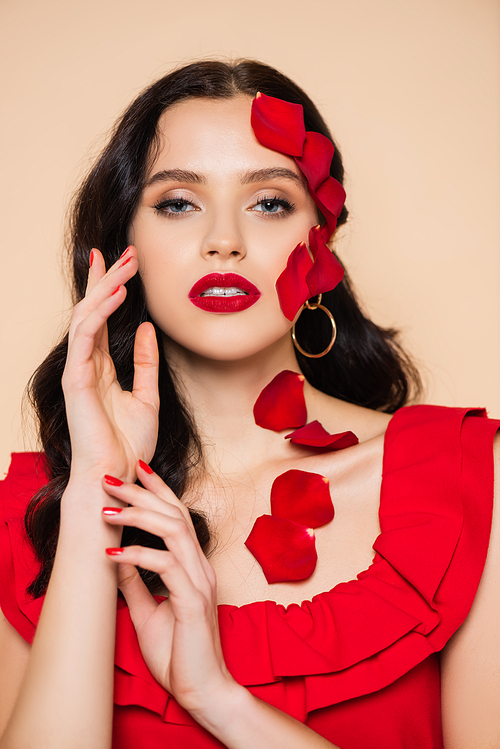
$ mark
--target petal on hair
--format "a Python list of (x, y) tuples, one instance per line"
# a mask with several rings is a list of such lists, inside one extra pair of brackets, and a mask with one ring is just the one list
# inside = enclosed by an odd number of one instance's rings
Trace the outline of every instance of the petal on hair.
[(337, 223), (337, 218), (332, 214), (328, 212), (323, 207), (320, 209), (327, 220), (321, 226), (321, 236), (324, 242), (327, 246), (335, 230)]
[(302, 305), (311, 295), (309, 287), (305, 277), (312, 268), (313, 262), (307, 249), (306, 245), (302, 242), (297, 245), (288, 257), (287, 266), (276, 281), (276, 288), (281, 308), (286, 318), (291, 321), (295, 316)]
[(312, 267), (307, 273), (306, 280), (310, 293), (308, 298), (333, 289), (342, 281), (344, 274), (344, 269), (333, 253), (326, 245), (323, 240), (320, 227), (313, 227), (309, 233), (309, 246), (314, 258)]
[(328, 479), (319, 474), (293, 469), (278, 476), (273, 483), (271, 490), (271, 512), (274, 517), (285, 518), (310, 528), (318, 528), (330, 522), (334, 516), (334, 509), (330, 494)]
[(295, 157), (295, 161), (307, 179), (309, 188), (313, 193), (330, 175), (330, 169), (331, 163), (334, 153), (334, 147), (332, 142), (326, 137), (320, 133), (312, 131), (307, 131), (304, 143), (303, 152), (301, 157)]
[(253, 411), (256, 424), (260, 427), (278, 432), (288, 428), (303, 426), (307, 420), (307, 413), (303, 390), (305, 379), (303, 375), (289, 370), (285, 370), (280, 373), (263, 389), (255, 403)]
[(328, 433), (319, 422), (315, 420), (285, 436), (285, 439), (290, 439), (291, 443), (316, 448), (320, 448), (326, 451), (336, 451), (358, 444), (359, 441), (355, 434), (351, 431), (333, 434)]
[(346, 195), (343, 187), (338, 181), (329, 176), (312, 194), (313, 199), (325, 218), (327, 226), (326, 227), (327, 231), (324, 237), (326, 242), (330, 239), (336, 227), (337, 219), (339, 217), (345, 202)]
[(303, 146), (306, 135), (305, 130), (302, 105), (292, 103), (276, 98), (258, 92), (252, 103), (251, 124), (255, 135), (260, 144), (272, 150), (292, 156), (302, 156)]
[(314, 530), (289, 520), (268, 515), (263, 515), (257, 518), (245, 544), (261, 566), (268, 583), (296, 581), (309, 578), (314, 571), (317, 561)]

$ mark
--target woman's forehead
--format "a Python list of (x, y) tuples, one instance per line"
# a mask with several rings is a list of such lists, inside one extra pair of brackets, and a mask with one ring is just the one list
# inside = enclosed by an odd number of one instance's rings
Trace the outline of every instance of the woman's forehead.
[(182, 168), (200, 171), (227, 168), (246, 171), (252, 168), (261, 168), (286, 166), (302, 177), (301, 172), (290, 157), (266, 148), (259, 143), (251, 127), (251, 112), (252, 98), (244, 94), (227, 99), (192, 98), (179, 103), (165, 111), (159, 121), (159, 130), (160, 147), (157, 158), (151, 170), (150, 174), (159, 168)]
[(185, 99), (176, 103), (167, 109), (161, 116), (159, 121), (160, 129), (164, 130), (178, 127), (183, 125), (200, 124), (204, 121), (208, 124), (212, 122), (219, 122), (222, 128), (228, 120), (240, 119), (247, 122), (250, 128), (250, 115), (253, 98), (243, 94), (239, 94), (233, 97), (217, 99), (205, 97), (194, 97)]

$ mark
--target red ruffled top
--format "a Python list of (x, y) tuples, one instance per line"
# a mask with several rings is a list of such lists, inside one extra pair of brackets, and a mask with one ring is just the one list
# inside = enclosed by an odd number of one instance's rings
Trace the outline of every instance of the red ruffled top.
[[(233, 676), (258, 697), (282, 709), (344, 749), (434, 749), (442, 747), (438, 653), (468, 615), (481, 576), (487, 552), (492, 514), (493, 478), (492, 443), (500, 422), (486, 419), (484, 411), (413, 405), (396, 412), (389, 425), (385, 439), (380, 509), (381, 532), (374, 544), (375, 555), (372, 565), (352, 581), (342, 583), (304, 603), (284, 607), (268, 600), (242, 606), (219, 606), (220, 629), (225, 660)], [(153, 746), (204, 748), (223, 746), (192, 719), (151, 676), (141, 655), (125, 602), (118, 600), (115, 669), (115, 721), (113, 747), (123, 749)], [(24, 593), (38, 566), (24, 532), (23, 518), (27, 503), (35, 491), (46, 482), (43, 457), (35, 453), (15, 454), (7, 477), (1, 485), (0, 522), (0, 607), (9, 621), (28, 642), (32, 642), (43, 599), (31, 600)]]

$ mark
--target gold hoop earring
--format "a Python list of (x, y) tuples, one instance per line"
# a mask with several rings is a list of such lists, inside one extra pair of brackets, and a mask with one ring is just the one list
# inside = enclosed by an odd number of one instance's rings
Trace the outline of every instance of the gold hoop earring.
[(314, 310), (319, 309), (326, 313), (332, 325), (332, 337), (329, 344), (321, 353), (315, 354), (308, 353), (301, 347), (296, 338), (295, 329), (295, 323), (293, 326), (291, 332), (293, 344), (300, 353), (308, 358), (320, 358), (327, 354), (332, 348), (336, 340), (337, 330), (335, 320), (332, 314), (325, 306), (321, 304), (322, 298), (322, 294), (319, 294), (316, 302), (311, 303), (310, 301), (306, 301), (304, 306), (310, 310)]

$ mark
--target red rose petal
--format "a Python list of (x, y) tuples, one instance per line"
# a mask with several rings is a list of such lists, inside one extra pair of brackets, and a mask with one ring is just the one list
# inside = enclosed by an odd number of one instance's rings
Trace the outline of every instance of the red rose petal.
[(344, 188), (337, 180), (332, 177), (328, 177), (316, 190), (315, 193), (324, 206), (337, 217), (339, 216), (345, 203), (346, 195)]
[(337, 224), (337, 217), (332, 213), (326, 209), (323, 205), (317, 198), (315, 194), (312, 194), (312, 198), (318, 207), (325, 220), (321, 227), (321, 231), (322, 237), (325, 243), (328, 243), (331, 239), (335, 231)]
[(320, 527), (331, 521), (334, 516), (334, 509), (330, 494), (328, 479), (319, 474), (293, 469), (278, 476), (273, 483), (271, 490), (271, 512), (274, 517), (285, 518), (310, 528)]
[(303, 152), (301, 157), (295, 157), (295, 161), (305, 176), (309, 185), (309, 189), (313, 192), (330, 176), (330, 169), (331, 163), (334, 153), (334, 147), (332, 142), (326, 137), (318, 132), (308, 131), (304, 143)]
[(313, 131), (305, 132), (302, 106), (263, 94), (259, 92), (252, 102), (251, 125), (258, 141), (268, 148), (294, 157), (297, 164), (306, 177), (311, 195), (324, 217), (326, 222), (323, 228), (323, 237), (326, 243), (331, 237), (336, 227), (337, 220), (345, 201), (345, 191), (341, 184), (329, 175), (334, 148), (330, 140), (321, 134)]
[(341, 184), (329, 175), (334, 149), (332, 142), (322, 134), (312, 131), (305, 133), (302, 106), (258, 93), (252, 103), (251, 124), (258, 141), (267, 148), (293, 156), (298, 166), (306, 177), (311, 195), (326, 221), (320, 229), (313, 229), (309, 236), (310, 249), (314, 259), (314, 264), (304, 243), (299, 243), (290, 254), (286, 267), (277, 280), (276, 287), (281, 309), (288, 320), (292, 321), (304, 302), (322, 292), (331, 290), (342, 280), (344, 273), (342, 266), (326, 246), (336, 227), (337, 221), (345, 201), (345, 191)]
[(326, 431), (318, 421), (313, 421), (285, 436), (285, 439), (289, 439), (294, 444), (320, 448), (330, 451), (336, 451), (358, 444), (359, 440), (352, 431), (348, 431), (335, 434), (331, 434)]
[(314, 571), (317, 561), (314, 531), (287, 519), (279, 518), (268, 515), (263, 515), (257, 518), (245, 544), (261, 566), (268, 583), (286, 582), (302, 580), (310, 577)]
[(253, 411), (256, 424), (263, 428), (279, 432), (287, 428), (303, 426), (307, 420), (307, 411), (303, 391), (305, 376), (285, 369), (275, 377), (262, 391), (256, 401)]
[(330, 215), (331, 219), (330, 223), (327, 222), (321, 225), (321, 236), (323, 240), (327, 246), (336, 227), (337, 223), (337, 218), (331, 214)]
[(303, 151), (303, 146), (306, 135), (303, 116), (303, 109), (302, 105), (292, 103), (276, 98), (258, 92), (252, 103), (251, 123), (254, 133), (260, 144), (268, 148), (288, 155), (300, 157)]
[(325, 238), (325, 242), (330, 239), (336, 226), (337, 220), (342, 210), (346, 196), (344, 188), (338, 181), (331, 177), (329, 177), (312, 193), (312, 197), (324, 216), (327, 224), (328, 234)]
[(312, 268), (308, 272), (306, 276), (306, 281), (310, 291), (309, 298), (333, 289), (342, 281), (344, 274), (344, 270), (341, 264), (325, 244), (321, 236), (321, 227), (313, 227), (309, 233), (309, 245), (314, 257)]
[(313, 264), (307, 248), (304, 243), (300, 243), (293, 250), (288, 259), (286, 267), (279, 277), (276, 282), (276, 288), (281, 308), (286, 318), (291, 321), (295, 316), (302, 305), (311, 296), (309, 287), (306, 281), (306, 276), (311, 269)]

